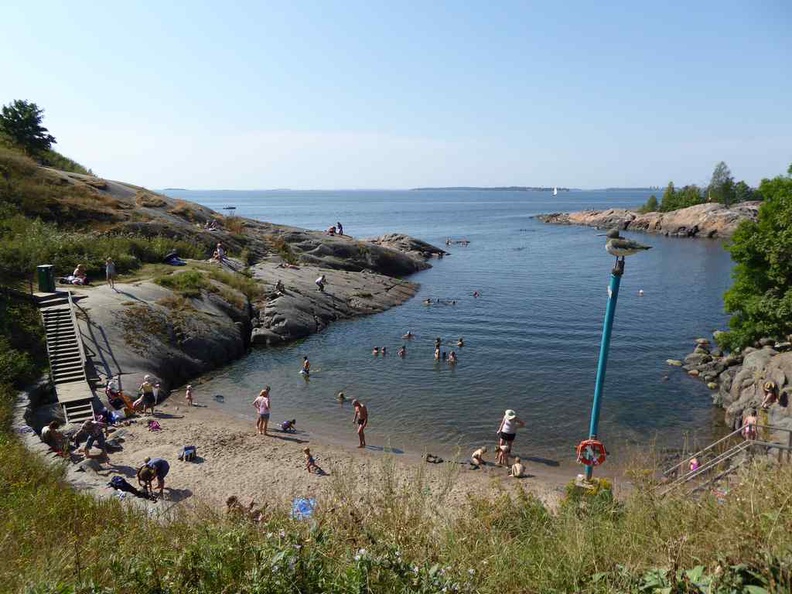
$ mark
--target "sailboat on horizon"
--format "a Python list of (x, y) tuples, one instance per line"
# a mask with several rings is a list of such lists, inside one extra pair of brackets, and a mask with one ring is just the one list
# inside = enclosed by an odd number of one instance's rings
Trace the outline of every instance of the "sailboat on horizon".
[(554, 187), (553, 190), (553, 196), (557, 196), (558, 192), (557, 187)]

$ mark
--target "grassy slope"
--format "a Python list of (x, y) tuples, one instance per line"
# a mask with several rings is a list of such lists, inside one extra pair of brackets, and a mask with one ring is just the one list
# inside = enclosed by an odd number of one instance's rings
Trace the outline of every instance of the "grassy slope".
[[(674, 586), (676, 592), (695, 591), (690, 579), (716, 579), (714, 591), (743, 592), (746, 584), (763, 585), (770, 591), (789, 591), (792, 560), (792, 516), (789, 512), (792, 475), (790, 467), (753, 467), (744, 473), (742, 483), (720, 502), (710, 495), (697, 499), (679, 496), (659, 500), (637, 474), (638, 486), (625, 502), (614, 502), (606, 492), (582, 501), (572, 497), (558, 510), (550, 511), (532, 497), (474, 500), (450, 517), (437, 511), (445, 509), (442, 493), (429, 493), (424, 486), (419, 468), (409, 481), (399, 482), (386, 460), (382, 483), (369, 485), (363, 500), (349, 501), (345, 484), (356, 479), (342, 472), (332, 477), (335, 496), (310, 523), (291, 521), (286, 510), (269, 510), (262, 525), (226, 518), (212, 510), (199, 510), (161, 524), (113, 501), (101, 502), (64, 486), (61, 473), (28, 454), (8, 428), (16, 388), (34, 377), (43, 360), (37, 316), (34, 310), (3, 298), (0, 303), (0, 591), (59, 592), (440, 592), (571, 592), (656, 591), (654, 586)], [(29, 235), (39, 238), (19, 254), (46, 248), (55, 257), (79, 243), (70, 231), (50, 226), (35, 235), (18, 215), (25, 203), (41, 201), (36, 207), (59, 212), (58, 194), (47, 185), (53, 180), (16, 155), (0, 155), (0, 170), (13, 161), (14, 195), (2, 198), (8, 213), (0, 237), (0, 253), (9, 253)], [(672, 570), (700, 565), (705, 569), (687, 575)], [(94, 199), (80, 190), (66, 199), (77, 201)], [(193, 279), (182, 290), (204, 281)], [(44, 238), (53, 231), (57, 242)]]

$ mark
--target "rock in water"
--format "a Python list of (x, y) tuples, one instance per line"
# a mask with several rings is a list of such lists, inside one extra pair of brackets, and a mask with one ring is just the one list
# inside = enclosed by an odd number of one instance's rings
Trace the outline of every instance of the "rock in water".
[(674, 359), (667, 359), (666, 362), (669, 366), (682, 367), (683, 363), (682, 361)]

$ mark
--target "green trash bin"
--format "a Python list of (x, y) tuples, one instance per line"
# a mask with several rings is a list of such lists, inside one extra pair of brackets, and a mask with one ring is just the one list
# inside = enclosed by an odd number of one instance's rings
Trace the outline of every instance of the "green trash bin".
[(55, 285), (54, 270), (52, 265), (38, 265), (37, 269), (38, 290), (41, 292), (52, 293), (56, 292)]

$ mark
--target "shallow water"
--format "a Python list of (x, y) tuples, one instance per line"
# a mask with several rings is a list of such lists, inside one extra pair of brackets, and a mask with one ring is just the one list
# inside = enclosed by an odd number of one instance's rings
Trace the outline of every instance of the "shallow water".
[[(433, 268), (410, 277), (422, 285), (415, 299), (380, 315), (333, 324), (327, 331), (287, 347), (256, 350), (200, 387), (200, 396), (223, 394), (228, 411), (253, 418), (250, 402), (263, 384), (272, 385), (273, 419), (298, 418), (298, 427), (354, 443), (350, 405), (340, 407), (333, 395), (340, 390), (367, 403), (371, 414), (369, 443), (413, 451), (430, 450), (444, 452), (492, 441), (504, 409), (513, 408), (528, 424), (518, 437), (516, 452), (563, 460), (571, 458), (575, 443), (586, 437), (612, 258), (604, 251), (604, 240), (595, 229), (546, 225), (529, 217), (539, 213), (640, 205), (650, 193), (578, 191), (563, 193), (456, 191), (432, 192), (381, 191), (289, 192), (168, 191), (169, 195), (198, 202), (222, 212), (224, 206), (236, 206), (239, 215), (320, 230), (342, 220), (346, 233), (359, 238), (400, 231), (441, 246), (447, 237), (470, 239), (468, 247), (452, 245), (446, 258), (433, 262)], [(721, 296), (730, 283), (731, 260), (720, 242), (628, 234), (654, 248), (628, 259), (617, 308), (599, 432), (612, 451), (625, 450), (618, 445), (656, 440), (662, 445), (679, 445), (686, 431), (706, 441), (721, 417), (711, 405), (706, 386), (665, 365), (666, 358), (680, 358), (692, 349), (694, 339), (726, 325)], [(456, 368), (433, 360), (434, 338), (443, 337), (445, 351), (456, 350), (460, 358)], [(298, 373), (302, 354), (309, 355), (315, 371), (307, 383)], [(456, 300), (456, 305), (422, 305), (425, 298)], [(386, 358), (370, 355), (374, 345), (389, 347)], [(410, 342), (399, 338), (409, 329), (418, 336)], [(396, 357), (399, 345), (407, 344), (407, 358)], [(460, 335), (466, 340), (463, 349), (453, 346)]]

